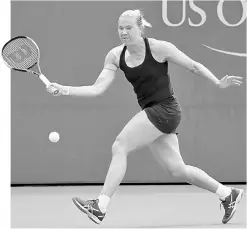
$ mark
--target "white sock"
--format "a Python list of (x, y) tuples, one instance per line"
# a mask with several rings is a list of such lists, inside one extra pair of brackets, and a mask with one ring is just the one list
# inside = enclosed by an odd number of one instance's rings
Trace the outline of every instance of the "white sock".
[(219, 186), (216, 192), (216, 193), (219, 197), (220, 199), (224, 201), (226, 197), (230, 195), (231, 193), (231, 188), (223, 185), (221, 184), (219, 184)]
[(108, 205), (111, 199), (107, 195), (101, 194), (98, 198), (99, 200), (98, 205), (100, 209), (103, 213), (105, 213)]

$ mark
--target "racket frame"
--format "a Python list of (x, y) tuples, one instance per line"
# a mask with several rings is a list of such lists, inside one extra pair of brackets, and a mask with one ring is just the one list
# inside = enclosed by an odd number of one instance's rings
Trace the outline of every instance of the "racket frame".
[[(27, 36), (17, 36), (11, 39), (3, 46), (2, 51), (2, 57), (3, 55), (3, 51), (6, 46), (14, 40), (22, 38), (24, 38), (32, 41), (36, 47), (38, 51), (38, 55), (37, 62), (33, 64), (33, 65), (26, 69), (18, 69), (11, 66), (4, 60), (4, 57), (3, 59), (6, 65), (10, 68), (17, 71), (25, 72), (29, 72), (38, 76), (42, 74), (41, 71), (39, 64), (40, 58), (40, 51), (38, 46), (36, 42), (31, 38)], [(36, 65), (37, 65), (38, 71), (39, 72), (36, 72), (31, 70), (29, 70), (35, 66)]]

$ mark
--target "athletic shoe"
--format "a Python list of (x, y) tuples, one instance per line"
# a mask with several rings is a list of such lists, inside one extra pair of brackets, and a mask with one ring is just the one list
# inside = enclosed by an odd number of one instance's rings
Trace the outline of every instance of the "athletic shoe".
[(81, 198), (76, 197), (72, 198), (72, 199), (74, 203), (83, 213), (87, 214), (90, 219), (94, 222), (98, 224), (100, 224), (104, 218), (105, 217), (105, 213), (101, 212), (98, 205), (99, 200), (98, 199), (94, 200), (89, 200), (85, 201), (80, 199)]
[(226, 198), (223, 202), (221, 199), (221, 204), (224, 208), (225, 210), (225, 214), (222, 220), (222, 223), (226, 224), (233, 216), (236, 210), (236, 207), (237, 205), (240, 201), (243, 195), (243, 189), (231, 188), (232, 190), (230, 195), (226, 197)]

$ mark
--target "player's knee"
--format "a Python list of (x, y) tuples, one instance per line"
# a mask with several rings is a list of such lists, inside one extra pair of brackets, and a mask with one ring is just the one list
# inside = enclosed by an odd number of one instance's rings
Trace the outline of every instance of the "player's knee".
[(117, 138), (114, 142), (112, 146), (112, 156), (116, 155), (117, 154), (126, 153), (125, 147), (126, 149), (124, 142)]
[(180, 163), (178, 164), (170, 165), (168, 168), (169, 173), (173, 176), (180, 179), (185, 179), (187, 175), (186, 176), (187, 172), (186, 165), (184, 163)]

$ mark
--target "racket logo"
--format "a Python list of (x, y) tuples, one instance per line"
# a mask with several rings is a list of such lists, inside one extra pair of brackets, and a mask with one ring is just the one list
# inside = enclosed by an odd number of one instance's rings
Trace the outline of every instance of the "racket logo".
[(16, 63), (20, 63), (24, 61), (26, 59), (30, 58), (32, 55), (32, 51), (30, 47), (25, 44), (24, 44), (20, 46), (19, 49), (9, 54), (7, 57), (12, 60), (12, 61)]

